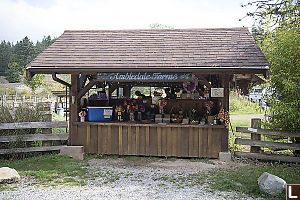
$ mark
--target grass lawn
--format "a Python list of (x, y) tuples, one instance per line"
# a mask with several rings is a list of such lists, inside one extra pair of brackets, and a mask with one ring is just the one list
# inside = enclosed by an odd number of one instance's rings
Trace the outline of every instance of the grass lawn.
[(267, 172), (275, 175), (285, 180), (289, 184), (300, 184), (300, 166), (291, 166), (283, 164), (276, 164), (274, 165), (268, 165), (250, 166), (242, 167), (237, 169), (225, 170), (220, 170), (212, 171), (208, 172), (208, 180), (211, 184), (210, 185), (211, 189), (215, 190), (226, 191), (235, 191), (246, 194), (255, 198), (262, 197), (268, 199), (285, 199), (285, 189), (278, 197), (273, 197), (260, 191), (257, 181), (259, 177), (263, 172)]
[[(56, 113), (52, 113), (52, 121), (66, 121), (66, 118), (64, 117), (58, 116)], [(68, 127), (66, 131), (66, 128), (52, 128), (52, 133), (63, 133), (68, 132)]]
[(265, 112), (264, 110), (258, 109), (259, 110), (251, 109), (244, 109), (246, 110), (241, 110), (230, 112), (231, 115), (243, 115), (258, 114), (264, 114)]
[[(55, 154), (50, 154), (28, 158), (23, 159), (19, 160), (12, 160), (0, 159), (0, 166), (4, 168), (4, 166), (16, 169), (21, 176), (29, 176), (35, 178), (34, 184), (48, 185), (51, 181), (55, 180), (57, 184), (63, 183), (67, 183), (73, 185), (85, 185), (84, 177), (85, 179), (85, 173), (88, 171), (83, 167), (87, 165), (85, 161), (81, 161), (75, 160), (66, 156)], [(1, 184), (0, 189), (1, 190), (5, 189), (5, 186), (10, 186)], [(54, 182), (50, 184), (55, 184)]]

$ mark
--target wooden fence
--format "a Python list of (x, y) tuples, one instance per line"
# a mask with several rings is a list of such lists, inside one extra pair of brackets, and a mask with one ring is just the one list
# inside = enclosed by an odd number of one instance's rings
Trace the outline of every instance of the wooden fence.
[(13, 95), (1, 95), (0, 98), (0, 105), (3, 106), (8, 106), (17, 107), (21, 104), (27, 103), (28, 104), (32, 104), (34, 105), (40, 102), (50, 102), (52, 101), (51, 96), (48, 95), (44, 97), (37, 96), (33, 96), (27, 97), (20, 95), (17, 94)]
[[(0, 149), (0, 154), (24, 153), (31, 152), (38, 152), (49, 151), (60, 150), (61, 148), (67, 146), (65, 145), (61, 145), (53, 146), (52, 141), (67, 141), (68, 139), (68, 133), (49, 133), (45, 134), (29, 134), (20, 136), (18, 135), (12, 135), (0, 136), (0, 143), (6, 143), (20, 141), (27, 142), (42, 141), (44, 142), (42, 147), (36, 147), (18, 148), (4, 149)], [(54, 122), (33, 122), (11, 123), (4, 123), (0, 124), (0, 131), (2, 130), (25, 129), (34, 129), (39, 128), (48, 130), (52, 128), (67, 128), (68, 126), (68, 122), (66, 121), (58, 121)]]
[(251, 119), (251, 127), (236, 127), (237, 132), (247, 133), (251, 133), (251, 139), (247, 139), (237, 138), (235, 140), (235, 144), (240, 145), (250, 145), (251, 147), (250, 152), (244, 152), (236, 151), (235, 154), (237, 156), (252, 158), (263, 160), (277, 161), (288, 162), (293, 162), (300, 163), (300, 157), (296, 157), (283, 155), (279, 155), (275, 154), (270, 155), (264, 154), (260, 147), (264, 147), (280, 150), (300, 150), (300, 144), (296, 143), (280, 142), (265, 141), (261, 141), (261, 135), (269, 136), (278, 137), (287, 139), (293, 137), (300, 137), (300, 133), (291, 134), (286, 132), (274, 131), (266, 129), (260, 129), (261, 119)]

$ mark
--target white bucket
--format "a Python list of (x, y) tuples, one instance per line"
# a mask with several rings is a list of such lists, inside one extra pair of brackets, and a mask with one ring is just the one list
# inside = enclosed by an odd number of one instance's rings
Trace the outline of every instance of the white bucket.
[(57, 108), (57, 115), (63, 117), (64, 115), (64, 108)]

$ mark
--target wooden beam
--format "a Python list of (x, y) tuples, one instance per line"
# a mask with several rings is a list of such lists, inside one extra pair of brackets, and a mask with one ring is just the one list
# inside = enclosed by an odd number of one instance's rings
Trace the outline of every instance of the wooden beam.
[(0, 154), (5, 154), (20, 153), (35, 152), (52, 151), (59, 150), (63, 147), (66, 147), (66, 145), (61, 145), (59, 146), (51, 146), (37, 147), (21, 148), (4, 149), (0, 149)]
[(84, 88), (79, 91), (77, 96), (78, 102), (80, 98), (83, 97), (95, 84), (96, 82), (93, 78)]
[(229, 111), (229, 75), (227, 74), (223, 74), (222, 77), (222, 86), (224, 89), (223, 105), (223, 107), (225, 111)]
[(87, 79), (87, 75), (85, 74), (81, 74), (79, 80), (79, 88), (81, 91), (84, 87)]
[(79, 75), (77, 74), (71, 74), (71, 79), (70, 98), (70, 116), (69, 120), (70, 124), (70, 137), (71, 145), (75, 143), (78, 138), (77, 130), (77, 126), (72, 123), (74, 122), (78, 122), (79, 120), (79, 115), (78, 117), (79, 109), (79, 99), (77, 98), (79, 89)]
[(55, 134), (34, 134), (18, 135), (0, 136), (0, 142), (13, 142), (21, 140), (22, 141), (54, 141), (67, 140), (68, 138), (68, 133), (59, 133)]
[(68, 126), (68, 125), (67, 121), (56, 121), (54, 122), (29, 122), (11, 123), (1, 123), (0, 126), (0, 130), (17, 129), (24, 129), (41, 128), (67, 128)]
[(211, 89), (212, 87), (212, 86), (207, 80), (207, 79), (198, 73), (194, 73), (194, 75), (198, 78), (198, 82), (202, 83), (204, 85), (208, 88)]
[(300, 150), (300, 144), (290, 143), (275, 142), (267, 141), (262, 141), (247, 139), (236, 138), (235, 143), (236, 144), (243, 145), (247, 145), (259, 147), (275, 148), (280, 149)]
[(124, 87), (123, 92), (124, 97), (129, 98), (130, 98), (131, 88), (133, 88), (129, 85), (128, 85)]
[(300, 157), (296, 157), (280, 155), (268, 155), (257, 153), (242, 152), (236, 151), (238, 152), (234, 152), (235, 156), (250, 158), (258, 159), (261, 160), (276, 161), (287, 162), (300, 163)]
[(146, 156), (149, 156), (150, 155), (149, 151), (150, 153), (149, 148), (150, 150), (150, 127), (148, 127), (150, 126), (146, 127), (146, 147), (145, 152), (146, 150)]
[(253, 133), (263, 135), (279, 136), (286, 137), (300, 137), (300, 133), (291, 133), (278, 131), (274, 131), (269, 129), (258, 129), (247, 127), (236, 127), (236, 131), (238, 132), (249, 133)]

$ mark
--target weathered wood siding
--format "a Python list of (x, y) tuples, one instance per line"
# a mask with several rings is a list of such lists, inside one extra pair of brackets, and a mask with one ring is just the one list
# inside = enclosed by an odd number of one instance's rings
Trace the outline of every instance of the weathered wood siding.
[(127, 155), (157, 156), (192, 157), (199, 157), (218, 158), (218, 154), (219, 152), (228, 150), (228, 138), (227, 130), (222, 126), (205, 126), (171, 125), (165, 125), (118, 123), (99, 123), (88, 122), (84, 123), (72, 123), (78, 131), (73, 137), (73, 145), (83, 145), (86, 153), (110, 154)]

